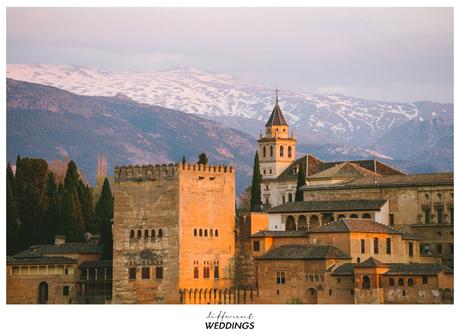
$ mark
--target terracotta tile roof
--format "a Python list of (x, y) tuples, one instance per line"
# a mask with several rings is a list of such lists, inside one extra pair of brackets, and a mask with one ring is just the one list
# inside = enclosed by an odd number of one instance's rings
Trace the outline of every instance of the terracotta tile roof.
[(398, 230), (389, 227), (369, 219), (356, 219), (344, 218), (316, 228), (311, 229), (309, 233), (322, 233), (355, 232), (381, 233), (396, 234), (402, 234), (402, 232)]
[(357, 267), (370, 267), (374, 268), (379, 267), (385, 267), (386, 265), (380, 261), (374, 258), (375, 257), (370, 257), (364, 261), (354, 266)]
[(331, 275), (353, 275), (354, 273), (354, 267), (358, 264), (356, 263), (344, 263), (342, 264), (341, 264), (332, 271)]
[(377, 176), (380, 175), (370, 170), (366, 169), (362, 167), (357, 164), (346, 161), (348, 162), (343, 162), (312, 175), (308, 179), (310, 180), (328, 178), (354, 178), (362, 176)]
[(331, 245), (312, 245), (292, 244), (290, 245), (284, 245), (270, 250), (263, 255), (256, 258), (263, 260), (284, 260), (307, 259), (351, 259), (351, 257), (341, 250)]
[(76, 264), (77, 260), (71, 258), (65, 257), (51, 257), (43, 256), (45, 257), (27, 258), (23, 258), (9, 257), (7, 261), (9, 263), (13, 265), (41, 265), (64, 264)]
[[(390, 268), (382, 275), (436, 275), (441, 272), (449, 273), (453, 273), (453, 270), (450, 268), (441, 264), (427, 263), (389, 263), (387, 264), (377, 261), (382, 266)], [(345, 263), (340, 265), (332, 271), (331, 275), (354, 275), (354, 267), (361, 267), (364, 262), (359, 264), (357, 263)]]
[(287, 231), (275, 231), (263, 230), (265, 231), (260, 231), (255, 233), (250, 236), (252, 237), (306, 237), (307, 235), (307, 230)]
[(289, 202), (272, 208), (266, 211), (269, 213), (278, 213), (301, 212), (335, 211), (346, 211), (369, 210), (379, 210), (385, 204), (387, 200), (382, 199), (378, 200), (348, 200), (326, 201), (307, 201)]
[(102, 253), (102, 247), (94, 243), (65, 243), (61, 245), (49, 244), (51, 245), (43, 245), (45, 244), (31, 246), (30, 248), (23, 251), (13, 256), (15, 258), (32, 258), (41, 257), (54, 254), (98, 254)]

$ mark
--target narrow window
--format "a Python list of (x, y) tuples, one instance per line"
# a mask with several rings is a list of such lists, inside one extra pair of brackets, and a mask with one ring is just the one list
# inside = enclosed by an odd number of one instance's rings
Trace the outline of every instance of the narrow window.
[(391, 238), (386, 238), (386, 253), (390, 255), (391, 253)]
[(154, 239), (156, 235), (155, 231), (153, 228), (151, 231), (151, 238)]
[(253, 251), (256, 252), (260, 251), (260, 242), (258, 241), (253, 241)]
[(199, 269), (198, 267), (194, 267), (194, 279), (198, 279), (199, 277)]
[(379, 252), (379, 240), (378, 238), (374, 238), (374, 254), (378, 254)]
[(291, 146), (288, 146), (288, 158), (291, 158), (292, 156), (292, 151)]
[(452, 207), (450, 210), (450, 222), (452, 226), (454, 223), (454, 210)]
[(208, 232), (207, 229), (204, 229), (204, 236), (207, 237), (208, 236)]
[(394, 226), (394, 214), (389, 214), (389, 222), (390, 226)]
[(285, 195), (283, 195), (282, 198), (282, 203), (284, 204), (286, 201)]
[(422, 280), (423, 284), (427, 284), (428, 282), (428, 275), (427, 277), (426, 275), (422, 277)]
[(362, 282), (362, 288), (365, 289), (370, 289), (370, 280), (368, 276), (364, 276)]
[(365, 252), (365, 240), (363, 239), (360, 240), (361, 253), (364, 254)]
[(219, 279), (219, 268), (218, 266), (214, 266), (214, 279)]
[(285, 284), (286, 280), (286, 272), (284, 271), (277, 271), (276, 274), (276, 284)]
[(273, 157), (273, 146), (270, 146), (270, 157)]
[(135, 236), (135, 234), (134, 230), (131, 230), (130, 233), (130, 237), (132, 240)]
[(437, 247), (437, 251), (438, 255), (442, 255), (443, 251), (443, 248), (442, 244), (438, 244)]
[(215, 237), (218, 237), (218, 231), (216, 228), (215, 233)]
[(425, 224), (428, 224), (426, 225), (430, 224), (430, 209), (426, 209), (425, 208), (424, 213)]
[(443, 208), (438, 208), (437, 211), (438, 220), (438, 224), (443, 224)]
[(292, 193), (289, 193), (288, 196), (288, 201), (291, 202), (293, 201)]
[(197, 236), (197, 230), (195, 227), (194, 231), (193, 235), (194, 233), (194, 236)]
[(263, 150), (263, 158), (267, 157), (266, 156), (266, 148), (264, 145)]
[(63, 296), (69, 296), (70, 288), (70, 286), (63, 286)]
[(131, 280), (135, 280), (136, 278), (136, 268), (129, 268), (129, 279)]
[(263, 174), (265, 175), (266, 174), (266, 170), (264, 168), (263, 170)]
[(284, 147), (282, 146), (280, 146), (280, 157), (284, 157)]
[(137, 232), (137, 238), (141, 238), (142, 236), (142, 232), (143, 231), (139, 230)]
[(158, 238), (162, 238), (163, 236), (163, 230), (161, 229), (159, 229), (158, 234)]
[(142, 279), (150, 279), (150, 268), (148, 267), (142, 267), (142, 270), (141, 275)]
[(208, 279), (210, 276), (210, 268), (207, 266), (206, 265), (203, 269), (203, 278)]
[(156, 269), (156, 279), (163, 279), (163, 267), (161, 266), (157, 266)]
[(199, 229), (199, 235), (200, 237), (204, 234), (203, 233), (202, 229)]
[(414, 279), (413, 278), (409, 278), (408, 281), (408, 286), (410, 287), (414, 286)]
[(398, 281), (398, 286), (403, 287), (404, 285), (404, 279), (403, 278), (399, 278)]
[(389, 281), (389, 286), (394, 287), (395, 286), (395, 282), (394, 278), (390, 278)]
[(408, 245), (408, 249), (409, 257), (413, 257), (413, 242), (409, 242)]
[(144, 232), (144, 237), (146, 240), (149, 236), (149, 230), (146, 229)]
[(213, 237), (214, 233), (212, 227), (210, 230), (210, 237)]

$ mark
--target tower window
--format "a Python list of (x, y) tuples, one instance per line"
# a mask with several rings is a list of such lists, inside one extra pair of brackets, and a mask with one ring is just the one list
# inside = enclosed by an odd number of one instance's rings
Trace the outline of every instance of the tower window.
[(141, 230), (138, 230), (137, 233), (137, 238), (141, 238), (142, 237), (142, 233)]
[(219, 268), (218, 266), (214, 266), (214, 279), (219, 279)]
[(386, 252), (387, 254), (391, 254), (391, 238), (386, 238)]
[(150, 279), (150, 268), (148, 267), (143, 267), (142, 270), (142, 279)]
[(159, 229), (158, 233), (158, 237), (161, 238), (163, 237), (163, 230), (161, 229)]
[(153, 228), (151, 231), (151, 238), (154, 239), (156, 235), (155, 231)]
[(215, 237), (218, 237), (218, 231), (219, 230), (215, 229)]
[(201, 237), (203, 234), (203, 230), (201, 229), (199, 229), (199, 236)]
[(207, 229), (204, 229), (204, 236), (207, 237), (208, 236), (208, 232)]
[(374, 238), (374, 254), (378, 254), (379, 252), (379, 240), (378, 238)]
[(291, 158), (292, 156), (292, 151), (291, 146), (288, 146), (288, 158)]
[(361, 253), (364, 254), (365, 252), (365, 240), (363, 239), (361, 239), (360, 242), (361, 249)]
[(144, 232), (144, 238), (146, 238), (146, 240), (149, 236), (149, 230), (146, 229)]
[(425, 224), (430, 224), (430, 209), (425, 209), (424, 212)]
[(210, 276), (210, 270), (209, 266), (205, 266), (203, 269), (203, 278), (209, 278)]
[(267, 157), (266, 156), (266, 147), (264, 146), (262, 150), (263, 154), (263, 158)]
[(284, 146), (280, 146), (280, 157), (284, 157)]
[(438, 224), (443, 224), (443, 210), (442, 208), (438, 208), (437, 210)]
[(163, 267), (161, 266), (157, 267), (156, 268), (156, 279), (163, 279)]
[(194, 228), (194, 236), (197, 236), (197, 230), (198, 229)]
[(273, 146), (270, 146), (270, 157), (273, 157)]
[(409, 257), (413, 257), (413, 248), (414, 250), (413, 246), (413, 242), (409, 242), (408, 245), (408, 249)]
[(199, 277), (199, 269), (198, 267), (194, 267), (194, 279), (198, 279)]
[(130, 237), (132, 240), (135, 236), (135, 234), (134, 230), (131, 230), (130, 233)]
[(213, 229), (211, 227), (210, 232), (210, 237), (213, 237), (214, 233)]
[(136, 268), (129, 268), (129, 279), (131, 280), (135, 280), (136, 278)]

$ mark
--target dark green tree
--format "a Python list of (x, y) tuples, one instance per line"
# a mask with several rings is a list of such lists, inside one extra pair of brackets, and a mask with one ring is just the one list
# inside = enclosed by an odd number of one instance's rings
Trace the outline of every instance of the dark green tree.
[(109, 183), (107, 178), (105, 178), (102, 189), (102, 192), (97, 204), (96, 203), (95, 215), (97, 224), (100, 228), (100, 243), (103, 249), (103, 259), (112, 259), (113, 247), (112, 227), (113, 211), (113, 199)]
[(295, 201), (303, 201), (303, 193), (300, 189), (301, 187), (306, 185), (306, 180), (305, 165), (301, 163), (299, 169), (297, 179), (297, 184), (295, 197)]
[(59, 216), (60, 202), (60, 196), (58, 190), (58, 186), (55, 179), (54, 173), (48, 171), (47, 184), (47, 199), (48, 201), (46, 209), (45, 217), (43, 221), (43, 225), (40, 231), (41, 235), (40, 239), (41, 243), (52, 243), (57, 230), (57, 226), (60, 220)]
[(57, 233), (62, 234), (66, 236), (66, 241), (73, 242), (78, 242), (83, 240), (83, 230), (80, 210), (78, 200), (70, 191), (64, 189), (63, 195), (60, 216), (60, 222), (57, 228)]
[(93, 198), (92, 193), (89, 186), (84, 184), (80, 179), (78, 190), (78, 196), (81, 210), (83, 217), (85, 230), (91, 233), (96, 234), (96, 226), (94, 217)]
[(208, 159), (205, 153), (204, 152), (199, 155), (198, 165), (199, 164), (207, 165), (208, 163)]
[[(9, 256), (13, 255), (21, 250), (21, 245), (19, 239), (19, 226), (17, 210), (16, 206), (16, 202), (14, 198), (14, 194), (13, 190), (12, 183), (14, 183), (14, 176), (11, 172), (13, 179), (10, 179), (9, 175), (10, 171), (7, 171), (7, 193), (6, 197), (7, 203), (7, 255)], [(8, 163), (8, 168), (7, 170), (11, 170), (11, 167)]]
[(80, 178), (76, 164), (72, 159), (68, 164), (67, 170), (66, 173), (64, 180), (64, 188), (69, 191), (75, 194), (76, 196), (78, 193), (78, 189)]
[(258, 152), (256, 152), (254, 160), (253, 173), (251, 189), (251, 193), (250, 210), (253, 212), (259, 212), (262, 210), (261, 191), (261, 184), (262, 178), (260, 172), (260, 168)]
[(183, 155), (182, 162), (182, 164), (186, 164), (186, 160), (185, 155)]

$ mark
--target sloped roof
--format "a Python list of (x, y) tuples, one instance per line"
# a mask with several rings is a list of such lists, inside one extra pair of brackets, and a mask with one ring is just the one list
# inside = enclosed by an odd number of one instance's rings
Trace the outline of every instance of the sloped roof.
[(267, 127), (274, 126), (288, 126), (288, 125), (283, 114), (279, 105), (277, 101), (270, 117), (265, 126)]
[(332, 271), (332, 275), (353, 275), (354, 273), (354, 267), (358, 264), (356, 263), (345, 263), (341, 264), (336, 268)]
[(62, 264), (73, 264), (77, 263), (77, 260), (71, 258), (65, 257), (51, 257), (43, 256), (45, 257), (27, 258), (23, 258), (9, 257), (8, 260), (9, 263), (15, 265), (41, 265)]
[(302, 212), (336, 211), (346, 211), (369, 210), (378, 210), (385, 204), (387, 200), (381, 199), (379, 200), (348, 200), (326, 201), (306, 201), (288, 202), (278, 206), (272, 208), (266, 211), (269, 213), (279, 213)]
[(359, 219), (343, 218), (345, 219), (340, 219), (331, 223), (314, 228), (309, 231), (312, 233), (329, 233), (352, 232), (382, 233), (394, 234), (398, 234), (402, 235), (401, 231), (394, 229), (369, 219)]
[[(436, 275), (441, 272), (449, 273), (453, 273), (453, 269), (450, 268), (441, 264), (427, 263), (390, 263), (386, 264), (378, 261), (382, 265), (389, 268), (386, 272), (382, 273), (385, 275)], [(354, 275), (354, 267), (362, 266), (363, 263), (346, 263), (339, 265), (334, 271), (333, 269), (332, 275)]]
[(374, 268), (379, 267), (386, 266), (386, 265), (377, 259), (373, 257), (371, 257), (356, 265), (356, 267), (365, 267), (370, 268), (368, 267)]
[(362, 176), (378, 176), (379, 174), (367, 169), (362, 167), (358, 164), (346, 161), (321, 171), (308, 177), (308, 179), (315, 179), (330, 178), (334, 177), (339, 178), (350, 178)]
[(102, 247), (94, 243), (65, 243), (61, 245), (50, 244), (48, 245), (43, 244), (31, 246), (30, 248), (23, 251), (13, 256), (15, 258), (34, 258), (41, 257), (49, 255), (58, 254), (98, 254), (102, 253)]
[(307, 230), (286, 231), (263, 230), (255, 233), (250, 236), (253, 237), (306, 237), (307, 235)]
[(96, 261), (87, 261), (81, 264), (80, 267), (81, 268), (89, 268), (108, 267), (112, 267), (112, 260), (98, 260)]
[(289, 245), (285, 245), (272, 249), (262, 256), (258, 257), (258, 259), (267, 260), (282, 260), (323, 259), (350, 259), (351, 257), (341, 250), (331, 245), (310, 245), (293, 244)]

